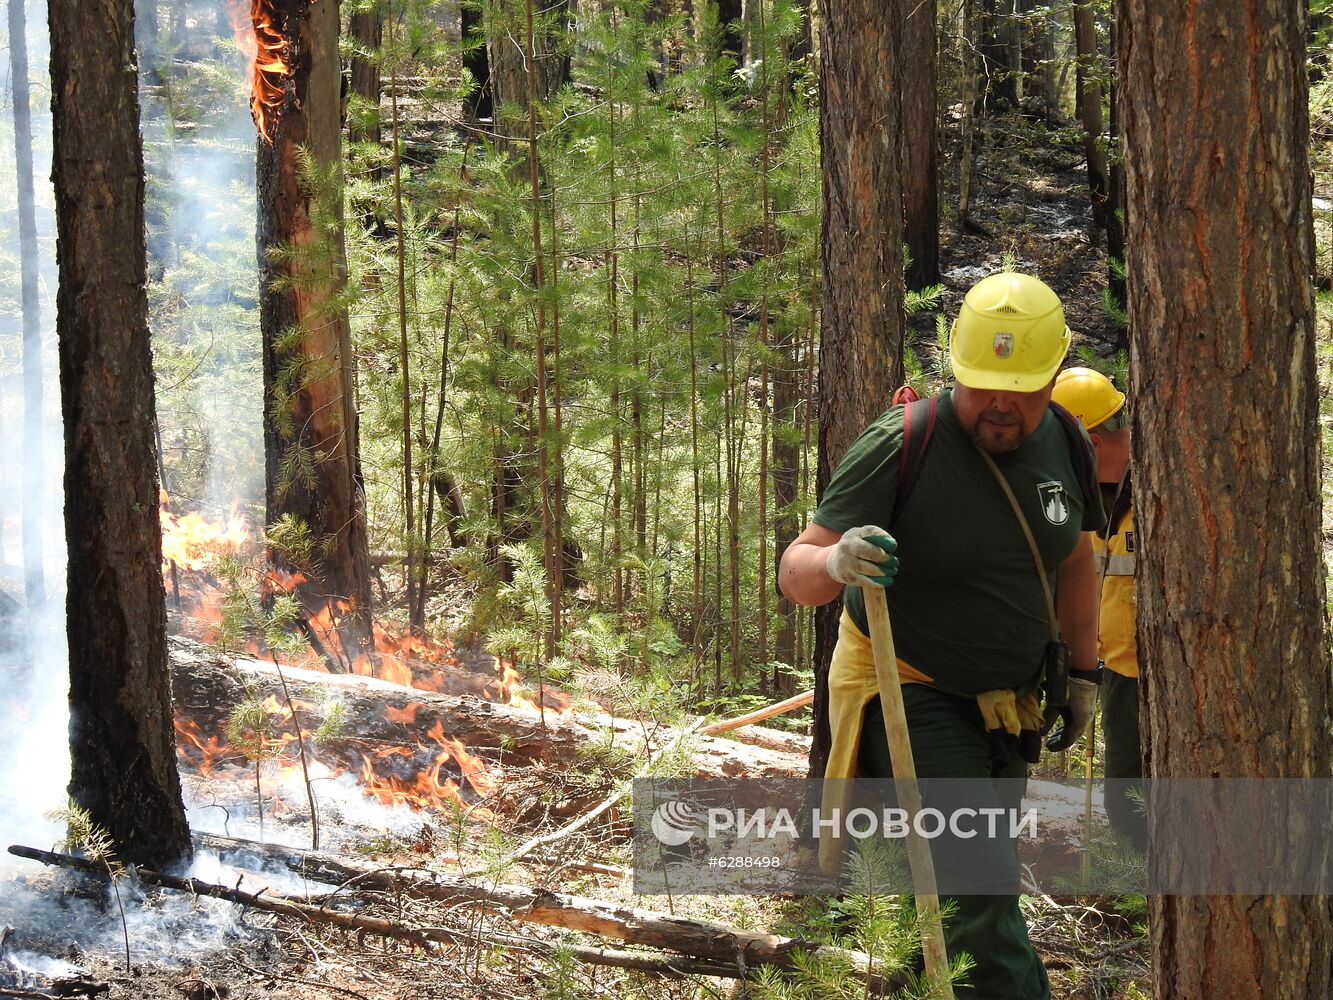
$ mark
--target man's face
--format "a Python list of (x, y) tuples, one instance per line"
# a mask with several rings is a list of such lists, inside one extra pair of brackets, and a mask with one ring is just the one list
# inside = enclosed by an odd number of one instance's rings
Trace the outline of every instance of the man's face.
[(1114, 431), (1099, 429), (1093, 430), (1090, 434), (1096, 451), (1098, 478), (1101, 483), (1115, 484), (1120, 482), (1130, 462), (1130, 428), (1126, 426)]
[(1054, 384), (1054, 378), (1043, 389), (1032, 392), (1021, 392), (970, 388), (955, 381), (952, 396), (954, 410), (964, 430), (982, 449), (991, 454), (1003, 454), (1017, 449), (1038, 427), (1046, 411)]

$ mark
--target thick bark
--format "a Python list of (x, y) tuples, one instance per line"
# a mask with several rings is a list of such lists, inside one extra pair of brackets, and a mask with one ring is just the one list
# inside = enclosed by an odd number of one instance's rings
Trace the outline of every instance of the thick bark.
[[(527, 131), (526, 117), (529, 98), (529, 73), (525, 57), (526, 11), (523, 0), (490, 0), (484, 8), (484, 16), (491, 105), (497, 118), (497, 129), (503, 136), (524, 137)], [(535, 27), (533, 71), (539, 100), (545, 101), (569, 79), (570, 67), (569, 49), (563, 36), (569, 20), (568, 0), (553, 0), (542, 5), (540, 22)], [(512, 117), (504, 114), (505, 107), (513, 112)]]
[[(350, 635), (363, 630), (371, 600), (367, 538), (354, 395), (354, 363), (346, 305), (338, 300), (347, 282), (341, 223), (340, 110), (340, 66), (337, 53), (338, 5), (328, 0), (306, 6), (303, 0), (286, 0), (293, 64), (285, 101), (272, 143), (258, 139), (258, 244), (264, 365), (267, 522), (294, 515), (312, 531), (321, 552), (311, 563), (275, 551), (275, 563), (290, 563), (310, 578), (297, 592), (312, 611), (333, 600), (346, 608)], [(302, 175), (302, 150), (322, 177), (317, 181)], [(320, 217), (337, 219), (333, 227), (320, 225)]]
[[(898, 65), (902, 45), (891, 9), (873, 0), (833, 3), (821, 2), (821, 149), (823, 158), (822, 287), (817, 492), (821, 493), (850, 443), (888, 404), (892, 389), (903, 380), (902, 190), (898, 85), (890, 68)], [(821, 776), (829, 747), (827, 672), (836, 635), (839, 600), (817, 613), (815, 662), (817, 687), (811, 773)]]
[(44, 496), (45, 466), (41, 440), (43, 401), (40, 304), (38, 284), (39, 253), (36, 234), (29, 79), (25, 31), (24, 0), (8, 0), (8, 28), (10, 44), (10, 64), (14, 106), (13, 110), (20, 264), (24, 409), (23, 452), (22, 537), (26, 605), (33, 614), (45, 603), (45, 590), (41, 525), (45, 509)]
[(70, 795), (110, 836), (123, 857), (140, 863), (175, 864), (191, 853), (175, 760), (160, 561), (161, 545), (155, 465), (153, 373), (147, 319), (143, 161), (139, 130), (132, 0), (87, 5), (79, 0), (51, 0), (49, 6), (58, 264), (57, 324), (65, 437), (65, 521), (68, 550), (68, 618), (71, 766)]
[[(1329, 777), (1329, 676), (1320, 526), (1319, 408), (1307, 233), (1311, 221), (1304, 5), (1269, 3), (1242, 5), (1210, 0), (1185, 6), (1126, 0), (1118, 7), (1126, 172), (1137, 507), (1140, 660), (1144, 667), (1148, 771), (1152, 777)], [(1274, 1000), (1329, 996), (1333, 931), (1327, 899), (1294, 897), (1152, 897), (1154, 994), (1182, 1000), (1222, 996)], [(1154, 827), (1149, 838), (1162, 851), (1171, 843), (1166, 830)]]
[(916, 0), (896, 0), (895, 9), (903, 17), (903, 52), (912, 53), (911, 62), (904, 64), (904, 72), (911, 75), (910, 83), (905, 79), (902, 86), (903, 168), (903, 199), (905, 211), (905, 240), (910, 259), (906, 273), (906, 285), (915, 291), (939, 283), (939, 234), (936, 90), (937, 62), (936, 3)]

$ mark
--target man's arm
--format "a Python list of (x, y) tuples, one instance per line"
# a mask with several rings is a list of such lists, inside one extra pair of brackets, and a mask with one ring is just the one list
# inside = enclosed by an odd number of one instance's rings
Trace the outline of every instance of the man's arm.
[(1097, 621), (1098, 615), (1097, 578), (1090, 533), (1083, 532), (1073, 552), (1057, 567), (1057, 616), (1062, 634), (1071, 649), (1071, 669), (1092, 670), (1096, 668), (1098, 657)]
[(897, 543), (885, 530), (874, 525), (860, 525), (838, 533), (813, 522), (785, 551), (779, 569), (779, 584), (785, 596), (808, 607), (826, 604), (835, 598), (843, 586), (884, 587), (891, 583), (899, 568), (898, 559), (893, 553)]
[(779, 586), (783, 594), (796, 603), (805, 606), (819, 606), (829, 603), (841, 592), (843, 585), (832, 578), (827, 569), (828, 551), (839, 542), (841, 534), (812, 522), (784, 551), (779, 568)]

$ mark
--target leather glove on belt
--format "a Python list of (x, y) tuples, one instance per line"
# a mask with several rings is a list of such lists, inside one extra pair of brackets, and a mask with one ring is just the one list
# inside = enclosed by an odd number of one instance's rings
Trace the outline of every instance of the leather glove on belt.
[(1098, 690), (1101, 678), (1101, 668), (1091, 671), (1070, 670), (1068, 704), (1060, 710), (1059, 720), (1046, 741), (1046, 748), (1053, 752), (1060, 752), (1072, 746), (1085, 731), (1095, 712)]
[(1045, 728), (1045, 718), (1038, 689), (1034, 689), (1017, 699), (1016, 706), (1021, 727), (1018, 741), (1020, 754), (1028, 764), (1037, 764), (1040, 760), (1042, 734)]
[(979, 692), (976, 697), (990, 743), (992, 756), (1000, 761), (1008, 761), (1016, 748), (1025, 761), (1034, 764), (1039, 761), (1041, 732), (1044, 726), (1044, 717), (1036, 690), (1019, 697), (1010, 688)]
[(1022, 727), (1018, 713), (1015, 692), (1010, 689), (997, 689), (978, 693), (976, 697), (986, 731), (1003, 730), (1013, 736), (1018, 736)]

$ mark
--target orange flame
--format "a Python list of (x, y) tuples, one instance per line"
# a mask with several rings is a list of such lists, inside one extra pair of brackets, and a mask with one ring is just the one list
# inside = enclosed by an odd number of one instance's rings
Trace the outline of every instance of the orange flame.
[[(508, 662), (502, 659), (498, 661), (502, 669), (501, 676), (486, 686), (483, 695), (487, 700), (520, 707), (539, 712), (538, 703), (515, 689), (523, 683), (522, 675)], [(542, 685), (540, 693), (540, 702), (544, 708), (562, 713), (568, 711), (572, 702), (571, 697), (565, 692), (554, 690)]]
[[(286, 82), (291, 72), (288, 17), (276, 10), (277, 0), (229, 0), (229, 14), (238, 45), (247, 59), (246, 79), (250, 92), (249, 105), (259, 134), (271, 145), (286, 98)], [(307, 0), (312, 4), (317, 0)]]
[(208, 562), (216, 556), (238, 553), (249, 540), (250, 534), (245, 522), (234, 512), (226, 522), (211, 521), (196, 513), (189, 513), (178, 516), (173, 514), (163, 506), (160, 510), (162, 534), (162, 556), (165, 561), (175, 563), (179, 568), (197, 571), (204, 569)]

